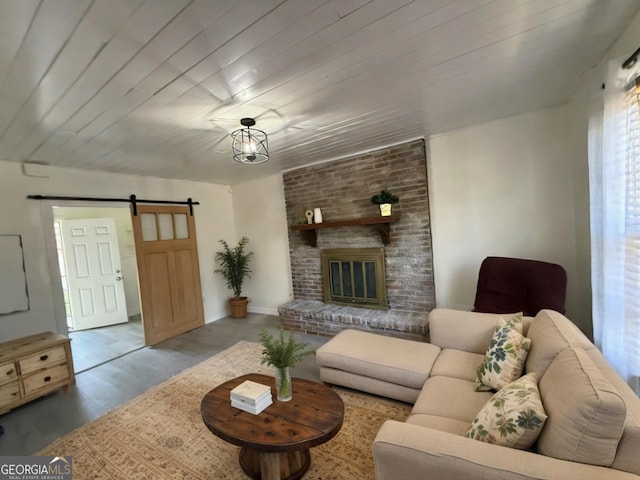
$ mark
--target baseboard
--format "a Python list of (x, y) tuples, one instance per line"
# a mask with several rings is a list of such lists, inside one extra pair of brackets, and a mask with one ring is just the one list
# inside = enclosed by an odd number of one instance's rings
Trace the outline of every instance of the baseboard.
[(218, 312), (208, 316), (205, 320), (205, 324), (211, 323), (226, 317), (229, 316), (229, 312), (225, 310), (226, 311)]
[(253, 313), (271, 315), (278, 316), (278, 309), (273, 307), (265, 307), (253, 306), (249, 306), (248, 308), (248, 312)]
[[(277, 308), (269, 307), (250, 306), (247, 310), (250, 313), (262, 314), (278, 316), (278, 312)], [(230, 312), (226, 310), (209, 315), (205, 320), (205, 324), (214, 322), (221, 319), (229, 316)]]

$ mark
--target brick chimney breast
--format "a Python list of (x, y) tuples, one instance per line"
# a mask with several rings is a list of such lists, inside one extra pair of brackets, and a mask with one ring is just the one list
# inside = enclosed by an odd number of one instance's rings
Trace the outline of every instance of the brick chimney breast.
[(388, 306), (390, 311), (406, 311), (426, 314), (435, 307), (435, 297), (425, 143), (423, 139), (338, 160), (310, 166), (284, 173), (283, 178), (287, 220), (290, 225), (306, 223), (305, 210), (320, 208), (324, 222), (380, 215), (378, 206), (371, 203), (370, 197), (386, 188), (401, 200), (393, 206), (393, 215), (399, 216), (399, 221), (390, 224), (390, 244), (383, 245), (380, 234), (369, 225), (321, 229), (317, 231), (317, 248), (307, 244), (300, 231), (289, 230), (290, 257), (294, 300), (323, 302), (323, 283), (321, 274), (320, 249), (384, 247)]

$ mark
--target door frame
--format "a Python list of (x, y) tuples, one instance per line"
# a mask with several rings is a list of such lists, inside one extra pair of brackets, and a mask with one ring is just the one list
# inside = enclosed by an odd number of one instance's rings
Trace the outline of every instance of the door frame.
[(73, 207), (96, 208), (125, 208), (129, 209), (131, 203), (124, 201), (122, 203), (104, 202), (90, 202), (75, 200), (41, 200), (40, 204), (45, 252), (47, 256), (48, 261), (52, 300), (56, 325), (57, 333), (67, 336), (69, 335), (69, 330), (67, 325), (61, 274), (59, 267), (56, 241), (55, 237), (53, 207)]

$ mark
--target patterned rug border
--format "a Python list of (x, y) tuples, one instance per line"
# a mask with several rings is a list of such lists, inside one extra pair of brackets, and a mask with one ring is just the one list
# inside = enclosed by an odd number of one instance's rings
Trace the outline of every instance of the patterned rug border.
[[(274, 376), (271, 368), (260, 365), (262, 346), (256, 342), (240, 341), (232, 346), (186, 369), (88, 423), (57, 439), (33, 455), (72, 455), (74, 479), (142, 479), (146, 478), (203, 480), (209, 478), (236, 480), (246, 479), (238, 464), (238, 448), (221, 440), (208, 431), (201, 420), (199, 408), (202, 396), (217, 384), (240, 375), (252, 372)], [(407, 404), (346, 389), (335, 388), (345, 403), (345, 419), (341, 432), (330, 441), (312, 449), (312, 464), (304, 479), (333, 479), (360, 480), (375, 477), (371, 446), (379, 428), (388, 419), (405, 420), (411, 407)]]

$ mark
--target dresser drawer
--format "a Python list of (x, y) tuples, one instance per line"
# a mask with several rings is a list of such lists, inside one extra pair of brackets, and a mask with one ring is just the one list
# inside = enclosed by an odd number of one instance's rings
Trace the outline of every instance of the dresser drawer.
[(17, 381), (4, 385), (0, 389), (0, 408), (8, 406), (20, 398), (20, 394), (19, 385)]
[(17, 373), (16, 368), (14, 362), (5, 363), (0, 366), (0, 385), (4, 385), (2, 384), (13, 381), (17, 379)]
[(58, 346), (24, 358), (19, 361), (20, 369), (23, 376), (31, 372), (33, 372), (45, 367), (66, 361), (66, 352), (64, 346)]
[(33, 393), (50, 385), (59, 384), (59, 383), (69, 379), (69, 374), (67, 365), (66, 364), (55, 367), (49, 368), (45, 370), (23, 378), (23, 383), (25, 396), (28, 396)]
[(6, 342), (0, 343), (0, 415), (5, 413), (15, 408), (61, 388), (65, 393), (75, 384), (70, 339), (62, 335), (52, 332), (43, 332)]

